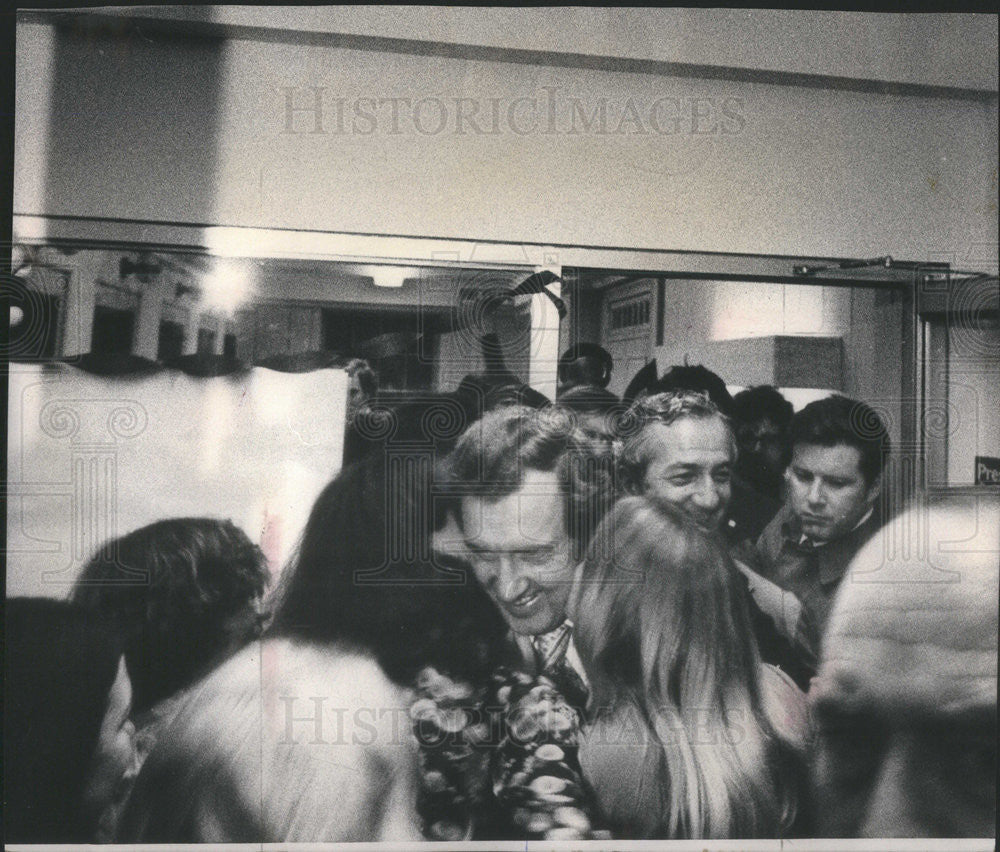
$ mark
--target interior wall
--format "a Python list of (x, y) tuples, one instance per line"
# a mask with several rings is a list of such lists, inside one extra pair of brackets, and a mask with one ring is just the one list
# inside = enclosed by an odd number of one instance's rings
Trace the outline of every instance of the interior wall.
[(461, 238), (765, 254), (946, 259), (985, 269), (996, 269), (996, 102), (931, 98), (411, 55), (271, 41), (194, 39), (178, 44), (165, 36), (94, 35), (23, 22), (19, 26), (15, 212)]
[(1000, 420), (997, 416), (997, 402), (1000, 398), (1000, 371), (997, 366), (1000, 355), (1000, 327), (995, 319), (991, 321), (957, 323), (951, 328), (948, 337), (948, 397), (953, 418), (948, 425), (948, 486), (966, 486), (975, 483), (974, 456), (1000, 457)]
[[(702, 364), (718, 372), (728, 384), (742, 386), (761, 383), (767, 377), (759, 372), (773, 353), (767, 338), (786, 335), (837, 338), (843, 341), (843, 387), (828, 388), (868, 402), (880, 412), (895, 443), (900, 441), (902, 412), (901, 385), (903, 303), (899, 291), (875, 288), (759, 283), (668, 280), (664, 316), (664, 345), (654, 351), (660, 373), (677, 363)], [(742, 358), (729, 347), (713, 345), (726, 340), (740, 341)]]

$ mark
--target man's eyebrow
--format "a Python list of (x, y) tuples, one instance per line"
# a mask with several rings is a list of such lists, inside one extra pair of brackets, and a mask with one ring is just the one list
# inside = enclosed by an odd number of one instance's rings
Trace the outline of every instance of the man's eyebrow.
[(536, 553), (546, 551), (552, 551), (557, 549), (558, 544), (555, 542), (551, 542), (535, 544), (529, 544), (513, 548), (494, 548), (485, 546), (477, 542), (469, 541), (466, 543), (470, 550), (481, 552), (504, 553)]

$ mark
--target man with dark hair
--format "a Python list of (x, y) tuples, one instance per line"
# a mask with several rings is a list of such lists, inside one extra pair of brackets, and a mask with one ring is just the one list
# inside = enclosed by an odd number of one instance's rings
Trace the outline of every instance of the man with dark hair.
[(570, 389), (581, 385), (606, 388), (610, 380), (613, 363), (611, 355), (602, 347), (594, 343), (583, 342), (573, 345), (563, 353), (559, 360), (557, 367), (558, 389), (557, 396)]
[(668, 369), (655, 385), (653, 393), (660, 393), (689, 390), (705, 393), (724, 415), (731, 418), (733, 399), (727, 388), (725, 381), (717, 374), (702, 365), (674, 365)]
[(177, 696), (229, 656), (260, 635), (268, 616), (262, 602), (270, 578), (264, 553), (233, 522), (204, 518), (177, 518), (156, 522), (105, 544), (85, 566), (72, 591), (72, 600), (104, 616), (121, 630), (125, 639), (125, 655), (133, 686), (133, 715), (140, 733), (140, 749), (143, 754), (149, 750), (159, 728), (172, 711)]
[(615, 395), (606, 389), (590, 385), (577, 385), (562, 393), (558, 398), (559, 407), (575, 414), (579, 425), (584, 429), (610, 442), (615, 439), (620, 418), (628, 408)]
[(887, 430), (878, 413), (865, 403), (836, 394), (809, 404), (794, 416), (790, 430), (791, 459), (786, 475), (787, 503), (764, 531), (756, 544), (760, 570), (765, 576), (794, 593), (803, 602), (803, 617), (799, 624), (800, 642), (809, 652), (807, 663), (814, 668), (820, 641), (834, 596), (850, 560), (884, 521), (878, 503), (882, 485), (882, 473), (890, 446)]
[(782, 500), (783, 474), (789, 460), (788, 432), (793, 414), (793, 407), (778, 390), (768, 384), (744, 390), (735, 396), (733, 402), (733, 419), (740, 450), (737, 470), (744, 479), (759, 491), (778, 501)]
[(466, 555), (480, 584), (494, 601), (509, 626), (528, 670), (549, 673), (569, 667), (575, 676), (569, 686), (564, 678), (556, 679), (574, 701), (586, 700), (579, 689), (586, 677), (572, 644), (572, 624), (566, 619), (570, 592), (593, 532), (614, 499), (614, 464), (606, 442), (590, 437), (578, 427), (572, 414), (556, 407), (540, 410), (510, 405), (488, 413), (460, 438), (450, 458), (450, 479), (459, 500), (457, 521)]

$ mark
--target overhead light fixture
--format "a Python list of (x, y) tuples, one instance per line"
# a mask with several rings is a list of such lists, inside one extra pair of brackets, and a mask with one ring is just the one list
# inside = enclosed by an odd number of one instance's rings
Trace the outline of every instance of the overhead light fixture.
[(201, 303), (205, 308), (219, 310), (231, 316), (239, 306), (248, 300), (252, 292), (252, 282), (246, 263), (230, 259), (216, 259), (212, 268), (201, 281), (202, 289)]
[(811, 276), (821, 272), (828, 272), (836, 270), (863, 269), (878, 267), (889, 269), (893, 268), (895, 262), (890, 255), (878, 258), (861, 260), (848, 260), (842, 261), (835, 265), (818, 266), (794, 265), (792, 271), (794, 276)]
[(363, 274), (372, 278), (375, 285), (380, 287), (391, 288), (401, 288), (404, 284), (405, 280), (411, 272), (409, 268), (388, 265), (370, 265), (363, 268)]

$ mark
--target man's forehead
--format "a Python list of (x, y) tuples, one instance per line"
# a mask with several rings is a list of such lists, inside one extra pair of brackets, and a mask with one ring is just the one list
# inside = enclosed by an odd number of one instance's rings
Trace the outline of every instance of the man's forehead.
[(860, 475), (861, 452), (858, 448), (845, 443), (840, 443), (829, 446), (798, 442), (793, 447), (793, 463), (822, 473), (844, 475)]
[(729, 455), (733, 452), (732, 441), (726, 426), (717, 417), (682, 417), (670, 424), (656, 423), (649, 426), (654, 452), (660, 458), (668, 459), (696, 452)]
[(524, 545), (556, 543), (565, 536), (562, 492), (558, 476), (555, 472), (546, 472), (529, 469), (525, 473), (519, 488), (511, 494), (496, 496), (467, 496), (462, 499), (462, 513), (465, 538), (468, 542), (498, 549), (505, 549)]

